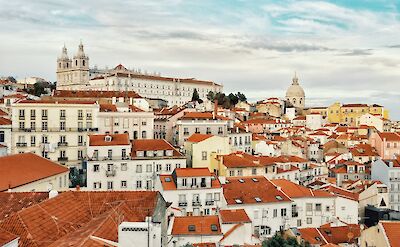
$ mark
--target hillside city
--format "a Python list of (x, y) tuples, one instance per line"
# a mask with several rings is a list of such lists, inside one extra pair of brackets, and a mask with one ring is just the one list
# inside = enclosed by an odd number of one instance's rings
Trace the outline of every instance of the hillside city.
[(92, 66), (82, 42), (71, 50), (64, 45), (56, 56), (56, 82), (33, 76), (17, 80), (9, 75), (0, 79), (0, 247), (55, 246), (112, 246), (183, 247), (308, 246), (317, 247), (358, 246), (367, 247), (400, 246), (400, 122), (390, 118), (389, 111), (384, 105), (359, 102), (312, 106), (307, 101), (307, 89), (302, 87), (301, 72), (287, 75), (286, 95), (268, 95), (254, 103), (246, 98), (246, 88), (239, 92), (226, 92), (221, 82), (191, 78), (168, 77), (119, 64), (111, 68)]

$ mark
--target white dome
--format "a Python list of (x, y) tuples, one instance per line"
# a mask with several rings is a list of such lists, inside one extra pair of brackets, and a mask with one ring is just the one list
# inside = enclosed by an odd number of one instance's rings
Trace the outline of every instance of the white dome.
[(290, 98), (291, 97), (300, 97), (304, 98), (305, 97), (305, 93), (303, 89), (299, 84), (298, 82), (298, 78), (295, 76), (293, 79), (292, 85), (287, 89), (286, 93), (286, 97)]

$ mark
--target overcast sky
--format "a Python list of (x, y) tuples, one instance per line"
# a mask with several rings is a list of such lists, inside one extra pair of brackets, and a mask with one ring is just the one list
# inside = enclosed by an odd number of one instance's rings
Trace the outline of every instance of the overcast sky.
[(120, 63), (129, 68), (138, 68), (151, 72), (156, 71), (166, 76), (183, 77), (193, 77), (223, 84), (225, 92), (242, 91), (252, 100), (275, 96), (283, 97), (295, 70), (306, 93), (306, 106), (323, 106), (338, 101), (346, 103), (379, 103), (389, 108), (392, 118), (400, 120), (400, 0), (388, 0), (287, 1), (215, 0), (146, 0), (140, 1), (106, 0), (79, 1), (75, 0), (39, 1), (0, 0), (0, 76), (10, 75), (19, 78), (27, 76), (38, 76), (55, 81), (56, 60), (65, 42), (70, 56), (75, 54), (81, 39), (90, 58), (90, 65), (113, 67)]

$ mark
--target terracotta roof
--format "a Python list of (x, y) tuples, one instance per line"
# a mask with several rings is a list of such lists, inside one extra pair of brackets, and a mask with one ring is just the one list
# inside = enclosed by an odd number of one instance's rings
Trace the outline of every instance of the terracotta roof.
[(313, 197), (333, 197), (333, 195), (327, 192), (323, 191), (319, 191), (315, 190), (315, 191), (304, 186), (296, 184), (288, 180), (284, 179), (277, 179), (275, 180), (271, 180), (272, 183), (281, 188), (281, 189), (285, 194), (291, 198)]
[(96, 104), (96, 101), (82, 100), (59, 100), (52, 99), (48, 100), (22, 100), (17, 103), (19, 104)]
[(286, 124), (288, 123), (282, 120), (274, 119), (267, 119), (257, 118), (255, 119), (251, 119), (246, 121), (240, 122), (243, 124), (274, 124), (272, 125), (279, 124)]
[(291, 165), (289, 169), (285, 169), (280, 167), (277, 167), (277, 174), (289, 172), (297, 171), (301, 170), (299, 168), (293, 165)]
[(0, 246), (4, 246), (17, 238), (19, 237), (9, 232), (2, 229), (0, 229)]
[(211, 137), (213, 137), (213, 135), (211, 134), (201, 134), (195, 133), (191, 135), (187, 140), (187, 142), (194, 142), (196, 143), (201, 142)]
[(0, 116), (8, 116), (8, 113), (1, 109), (0, 110)]
[(328, 243), (324, 240), (324, 239), (322, 235), (320, 233), (317, 228), (300, 228), (298, 230), (301, 236), (301, 238), (313, 245), (320, 245)]
[(169, 150), (173, 150), (173, 155), (174, 157), (179, 156), (183, 156), (180, 152), (175, 149), (170, 143), (163, 139), (138, 139), (132, 141), (132, 157), (136, 157), (136, 152), (139, 151), (154, 151)]
[[(102, 135), (104, 134), (98, 135), (89, 135), (89, 146), (109, 146), (126, 145), (130, 145), (129, 135), (126, 133), (122, 133), (124, 134), (114, 134)], [(107, 138), (112, 138), (108, 141)]]
[(103, 91), (87, 90), (83, 91), (61, 90), (54, 90), (53, 97), (75, 98), (111, 98), (115, 97), (119, 98), (120, 97), (137, 98), (141, 98), (141, 96), (137, 93), (133, 91)]
[(368, 107), (368, 105), (366, 104), (343, 104), (342, 107)]
[(214, 243), (193, 243), (193, 245), (192, 243), (193, 247), (216, 247), (216, 244)]
[[(213, 118), (213, 113), (211, 112), (185, 112), (185, 113), (180, 119), (186, 120), (201, 119), (205, 119), (212, 120)], [(229, 118), (217, 115), (215, 118), (218, 120), (230, 120)]]
[(356, 224), (347, 224), (343, 226), (332, 226), (330, 222), (326, 224), (322, 225), (319, 229), (320, 232), (328, 242), (329, 243), (337, 244), (344, 243), (357, 243), (357, 239), (361, 236), (360, 226)]
[(174, 171), (177, 177), (199, 177), (210, 176), (212, 175), (208, 168), (176, 168)]
[(0, 221), (1, 221), (9, 217), (14, 213), (28, 207), (41, 202), (49, 198), (49, 192), (0, 192)]
[(117, 107), (115, 105), (111, 104), (100, 104), (100, 112), (117, 112)]
[(386, 141), (396, 141), (396, 142), (400, 141), (400, 135), (396, 133), (390, 132), (379, 132), (378, 134), (381, 139), (386, 139)]
[(15, 188), (36, 181), (59, 174), (65, 173), (69, 171), (68, 168), (58, 164), (40, 156), (36, 155), (32, 153), (25, 153), (21, 154), (18, 154), (0, 157), (0, 191), (5, 191), (11, 188)]
[(391, 246), (398, 246), (398, 245), (400, 242), (400, 234), (399, 236), (400, 228), (400, 222), (395, 222), (381, 221), (380, 223), (384, 229), (387, 237)]
[(0, 125), (11, 125), (12, 123), (12, 121), (3, 117), (0, 117)]
[(230, 210), (220, 210), (219, 215), (220, 213), (221, 222), (222, 224), (243, 223), (251, 223), (251, 221), (246, 212), (244, 209), (232, 209)]
[(37, 246), (104, 246), (95, 243), (92, 236), (116, 242), (118, 242), (118, 226), (122, 221), (139, 222), (144, 222), (146, 216), (153, 215), (159, 196), (158, 192), (145, 191), (123, 192), (77, 192), (69, 191), (60, 194), (53, 198), (34, 205), (15, 213), (6, 219), (0, 222), (0, 228), (10, 232), (20, 237), (20, 246), (24, 247)]
[(251, 177), (245, 177), (232, 177), (226, 178), (227, 183), (223, 185), (223, 193), (228, 205), (249, 204), (263, 203), (286, 202), (292, 201), (281, 191), (279, 191), (274, 184), (263, 176)]
[[(216, 214), (211, 216), (193, 216), (175, 217), (173, 224), (172, 231), (172, 235), (222, 235), (219, 218)], [(215, 230), (212, 230), (212, 225), (215, 225)], [(189, 227), (193, 225), (193, 228)]]
[(352, 154), (353, 157), (358, 156), (371, 156), (376, 157), (374, 156), (379, 156), (379, 155), (375, 149), (371, 145), (367, 144), (358, 144), (351, 148), (349, 148), (349, 149)]
[(144, 110), (143, 110), (138, 107), (134, 105), (129, 105), (129, 108), (131, 112), (144, 112)]
[(294, 120), (306, 120), (306, 116), (299, 116), (293, 119)]
[(352, 200), (357, 201), (358, 201), (359, 196), (358, 194), (333, 185), (330, 185), (323, 187), (319, 190), (322, 190), (330, 192), (338, 196)]

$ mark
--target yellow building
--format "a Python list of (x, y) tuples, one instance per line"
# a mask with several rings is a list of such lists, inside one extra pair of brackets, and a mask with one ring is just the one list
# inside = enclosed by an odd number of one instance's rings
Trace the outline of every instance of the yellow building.
[(221, 155), (230, 154), (231, 150), (228, 137), (215, 136), (210, 134), (195, 134), (191, 135), (185, 143), (185, 147), (187, 160), (187, 166), (195, 168), (206, 167), (211, 171), (214, 169), (211, 166), (211, 160), (215, 159), (216, 155)]
[(359, 124), (358, 119), (363, 115), (367, 113), (371, 113), (371, 114), (383, 116), (384, 118), (388, 118), (388, 111), (383, 108), (385, 107), (375, 104), (371, 105), (363, 104), (345, 104), (341, 105), (338, 101), (327, 108), (327, 119), (329, 123), (337, 123), (346, 124), (350, 126), (358, 126)]

